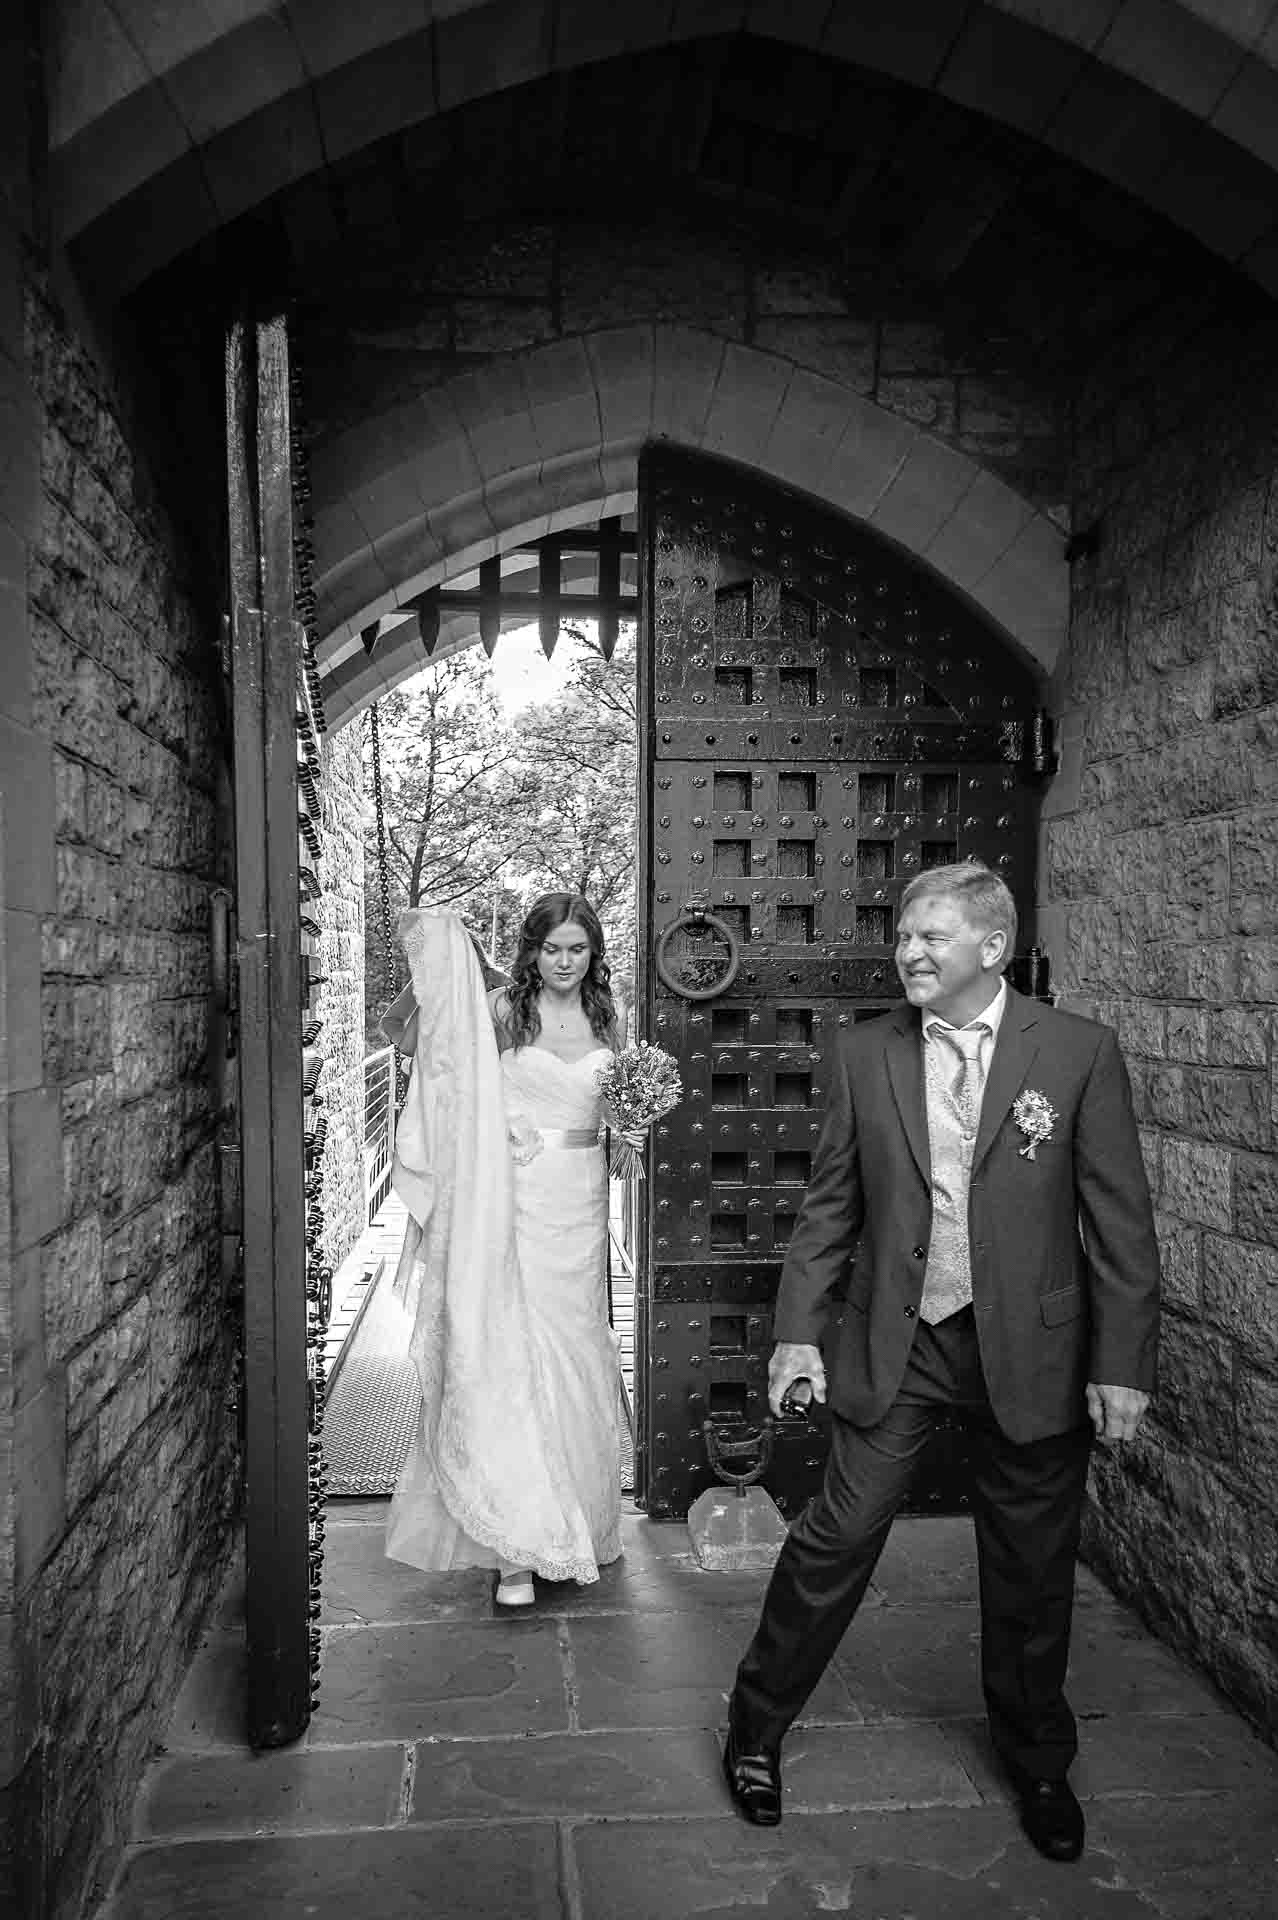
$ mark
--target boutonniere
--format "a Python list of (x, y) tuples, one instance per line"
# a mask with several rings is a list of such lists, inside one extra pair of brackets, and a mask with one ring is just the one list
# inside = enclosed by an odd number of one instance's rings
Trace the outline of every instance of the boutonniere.
[(1033, 1089), (1028, 1089), (1015, 1100), (1012, 1111), (1015, 1122), (1027, 1138), (1027, 1144), (1018, 1150), (1021, 1157), (1035, 1160), (1037, 1146), (1049, 1140), (1058, 1116), (1044, 1095)]

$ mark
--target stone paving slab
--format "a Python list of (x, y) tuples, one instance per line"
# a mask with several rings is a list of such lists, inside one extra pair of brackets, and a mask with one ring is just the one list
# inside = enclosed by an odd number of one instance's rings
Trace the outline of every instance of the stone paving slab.
[[(358, 1526), (330, 1530), (326, 1541), (322, 1620), (323, 1624), (371, 1624), (505, 1616), (491, 1603), (495, 1577), (487, 1568), (430, 1574), (373, 1553)], [(633, 1553), (601, 1571), (597, 1583), (535, 1581), (536, 1602), (532, 1617), (565, 1617), (636, 1610), (672, 1613), (700, 1609), (740, 1609), (757, 1612), (766, 1586), (767, 1574), (710, 1574), (699, 1568), (690, 1554), (649, 1556)]]
[[(1233, 1712), (1222, 1707), (1215, 1712), (1185, 1717), (1138, 1713), (1099, 1716), (1080, 1724), (1080, 1756), (1071, 1778), (1079, 1797), (1092, 1798), (1143, 1793), (1168, 1798), (1232, 1793), (1269, 1795), (1274, 1843), (1278, 1851), (1278, 1755)], [(1197, 1820), (1197, 1809), (1186, 1809), (1181, 1818)]]
[(636, 1822), (575, 1828), (572, 1839), (584, 1915), (593, 1920), (654, 1920), (654, 1916), (697, 1916), (697, 1920), (725, 1920), (738, 1914), (751, 1920), (808, 1920), (835, 1912), (860, 1920), (1154, 1920), (1157, 1909), (1118, 1871), (1114, 1859), (1098, 1848), (1068, 1868), (1042, 1860), (1024, 1837), (1010, 1808), (977, 1807), (828, 1816), (788, 1814), (778, 1830), (751, 1830), (738, 1821)]
[(1278, 1759), (1190, 1667), (1157, 1641), (1085, 1571), (1080, 1573), (1070, 1691), (1080, 1715), (1081, 1754), (1072, 1778), (1088, 1809), (1089, 1844), (1081, 1864), (1064, 1868), (1042, 1861), (1023, 1837), (981, 1713), (972, 1528), (966, 1520), (898, 1522), (876, 1574), (874, 1590), (786, 1746), (786, 1820), (777, 1834), (747, 1829), (731, 1810), (719, 1765), (719, 1736), (735, 1666), (753, 1628), (766, 1575), (710, 1575), (693, 1565), (686, 1527), (625, 1516), (626, 1559), (588, 1590), (541, 1583), (530, 1615), (495, 1611), (490, 1573), (427, 1575), (384, 1560), (385, 1502), (359, 1502), (329, 1514), (322, 1704), (306, 1740), (285, 1752), (252, 1757), (244, 1743), (244, 1661), (239, 1590), (229, 1581), (181, 1694), (165, 1754), (148, 1773), (116, 1899), (99, 1920), (352, 1920), (426, 1920), (706, 1920), (844, 1912), (860, 1920), (1265, 1920), (1278, 1916)]
[(425, 1743), (417, 1746), (410, 1820), (425, 1823), (483, 1816), (497, 1820), (540, 1815), (564, 1816), (723, 1813), (726, 1809), (715, 1737), (705, 1728), (572, 1734), (517, 1740)]
[(536, 1582), (537, 1612), (569, 1619), (622, 1612), (677, 1614), (692, 1611), (732, 1611), (757, 1618), (769, 1574), (757, 1571), (722, 1573), (706, 1571), (689, 1555), (619, 1562), (601, 1570), (599, 1581), (591, 1586)]
[[(674, 1616), (639, 1613), (573, 1619), (564, 1623), (571, 1650), (578, 1717), (581, 1728), (719, 1726), (726, 1720), (726, 1702), (736, 1668), (755, 1625), (755, 1612), (687, 1612)], [(810, 1716), (837, 1721), (857, 1721), (861, 1716), (833, 1669), (824, 1676), (810, 1702)]]
[[(886, 1605), (859, 1613), (841, 1643), (833, 1663), (866, 1720), (912, 1716), (939, 1718), (959, 1717), (982, 1711), (979, 1677), (980, 1614), (974, 1605), (928, 1603), (914, 1607)], [(1068, 1685), (1069, 1700), (1079, 1715), (1129, 1712), (1188, 1715), (1220, 1712), (1220, 1700), (1208, 1683), (1167, 1647), (1155, 1640), (1131, 1614), (1120, 1608), (1082, 1607), (1075, 1614)]]
[(1222, 1697), (1202, 1674), (1148, 1631), (1134, 1613), (1116, 1605), (1109, 1609), (1078, 1609), (1074, 1615), (1067, 1688), (1070, 1701), (1079, 1717), (1137, 1712), (1147, 1715), (1219, 1714), (1223, 1707)]
[[(974, 1525), (969, 1516), (905, 1516), (894, 1521), (872, 1579), (871, 1590), (884, 1604), (915, 1606), (944, 1600), (974, 1605), (979, 1601)], [(1100, 1605), (1116, 1609), (1120, 1604), (1091, 1570), (1081, 1564), (1077, 1570), (1075, 1598), (1078, 1606)]]
[(139, 1839), (218, 1833), (277, 1833), (300, 1830), (391, 1826), (399, 1817), (408, 1750), (402, 1744), (261, 1753), (171, 1757), (150, 1769), (135, 1807), (135, 1833)]
[(491, 1622), (333, 1629), (325, 1634), (320, 1707), (305, 1738), (310, 1745), (345, 1744), (353, 1741), (415, 1739), (434, 1736), (566, 1731), (569, 1723), (564, 1671), (554, 1622), (506, 1619)]
[[(1090, 1716), (1079, 1721), (1079, 1754), (1069, 1778), (1080, 1800), (1148, 1795), (1193, 1800), (1203, 1795), (1243, 1792), (1273, 1793), (1278, 1828), (1278, 1755), (1227, 1706), (1213, 1712), (1186, 1716), (1134, 1712)], [(992, 1747), (984, 1718), (946, 1722), (945, 1731), (982, 1798), (1010, 1800), (1012, 1794)]]
[(469, 1829), (402, 1829), (386, 1832), (189, 1843), (143, 1850), (129, 1857), (119, 1887), (102, 1920), (353, 1920), (452, 1920), (473, 1914), (477, 1920), (562, 1920), (557, 1839), (552, 1823), (503, 1829), (487, 1824)]
[(975, 1605), (978, 1599), (974, 1533), (971, 1518), (957, 1517), (936, 1518), (906, 1517), (895, 1520), (873, 1574), (870, 1593), (884, 1603), (913, 1605), (954, 1601)]
[(979, 1805), (982, 1797), (966, 1765), (962, 1751), (945, 1728), (932, 1722), (919, 1721), (873, 1726), (813, 1727), (800, 1723), (786, 1739), (784, 1755), (785, 1814), (943, 1805)]
[(1108, 1854), (1128, 1882), (1146, 1890), (1158, 1920), (1273, 1920), (1278, 1911), (1278, 1772), (1270, 1789), (1243, 1794), (1223, 1793), (1192, 1802), (1158, 1798), (1101, 1801), (1089, 1809), (1089, 1848)]
[(367, 1530), (354, 1524), (326, 1531), (321, 1625), (478, 1619), (486, 1610), (495, 1577), (490, 1570), (474, 1568), (445, 1573), (429, 1573), (386, 1558), (381, 1549), (381, 1528), (375, 1546), (365, 1536)]
[(979, 1615), (974, 1605), (930, 1603), (916, 1607), (884, 1606), (857, 1614), (831, 1662), (863, 1717), (869, 1721), (904, 1717), (943, 1718), (979, 1711)]

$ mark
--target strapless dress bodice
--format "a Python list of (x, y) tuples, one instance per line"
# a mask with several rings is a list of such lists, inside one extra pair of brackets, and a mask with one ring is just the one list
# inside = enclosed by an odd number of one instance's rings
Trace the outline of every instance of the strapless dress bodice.
[(600, 1098), (596, 1078), (612, 1057), (610, 1048), (598, 1047), (574, 1062), (566, 1062), (547, 1049), (532, 1046), (509, 1050), (502, 1056), (508, 1105), (517, 1116), (540, 1128), (575, 1129), (597, 1127), (600, 1117)]

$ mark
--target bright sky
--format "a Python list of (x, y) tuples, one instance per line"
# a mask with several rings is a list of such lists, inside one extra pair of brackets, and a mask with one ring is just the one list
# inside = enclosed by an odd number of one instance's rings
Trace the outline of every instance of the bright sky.
[[(538, 627), (532, 625), (503, 634), (499, 639), (490, 662), (501, 700), (508, 715), (530, 704), (543, 702), (566, 687), (569, 664), (580, 651), (579, 643), (566, 632), (562, 632), (551, 659), (547, 660), (542, 650)], [(581, 628), (593, 639), (597, 639), (596, 622), (584, 621)]]
[[(569, 666), (580, 650), (579, 643), (566, 632), (562, 632), (551, 659), (547, 660), (542, 650), (538, 626), (531, 625), (501, 634), (489, 665), (506, 715), (512, 715), (529, 705), (543, 702), (563, 690), (567, 683)], [(595, 622), (582, 622), (583, 630), (595, 636)], [(476, 644), (475, 659), (482, 661), (483, 655)], [(415, 677), (402, 690), (411, 690)]]
[(576, 646), (569, 636), (561, 635), (551, 659), (547, 660), (541, 647), (538, 627), (532, 625), (500, 635), (490, 665), (504, 708), (509, 715), (530, 704), (544, 702), (566, 686), (568, 668)]

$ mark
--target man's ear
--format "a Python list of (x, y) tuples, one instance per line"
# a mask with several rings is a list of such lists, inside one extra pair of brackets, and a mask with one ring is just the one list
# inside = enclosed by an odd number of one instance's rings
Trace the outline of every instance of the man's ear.
[(1007, 952), (1008, 941), (1006, 931), (998, 928), (986, 935), (982, 945), (982, 966), (991, 970), (996, 966), (1001, 969), (1006, 966), (1010, 957)]

